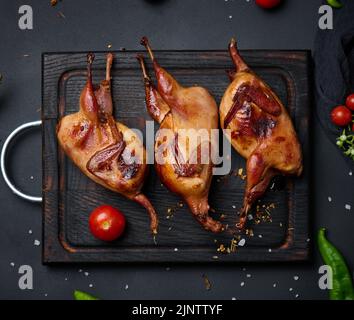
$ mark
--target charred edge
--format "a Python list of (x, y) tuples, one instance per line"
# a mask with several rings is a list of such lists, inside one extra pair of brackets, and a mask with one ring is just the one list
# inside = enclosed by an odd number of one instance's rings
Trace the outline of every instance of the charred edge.
[(148, 38), (145, 36), (143, 36), (140, 41), (140, 44), (146, 47), (147, 46), (149, 45)]

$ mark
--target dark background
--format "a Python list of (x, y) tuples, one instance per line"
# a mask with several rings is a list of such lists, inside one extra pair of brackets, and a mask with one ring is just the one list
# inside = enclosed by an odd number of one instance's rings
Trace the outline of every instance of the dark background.
[[(311, 49), (318, 24), (320, 0), (287, 0), (284, 5), (272, 12), (267, 12), (257, 7), (252, 0), (168, 0), (152, 1), (137, 0), (117, 1), (62, 0), (56, 7), (50, 7), (50, 0), (0, 1), (0, 72), (4, 76), (0, 88), (0, 132), (1, 146), (7, 134), (21, 123), (39, 119), (41, 103), (41, 52), (107, 50), (107, 44), (112, 44), (112, 50), (127, 49), (140, 49), (139, 40), (142, 35), (148, 35), (156, 49), (226, 49), (230, 36), (236, 36), (241, 49)], [(313, 241), (314, 233), (321, 226), (328, 227), (330, 238), (345, 255), (350, 268), (354, 269), (354, 225), (353, 176), (349, 175), (349, 168), (337, 149), (331, 144), (315, 119), (310, 129), (312, 133), (312, 183), (311, 206), (313, 257), (311, 262), (303, 264), (284, 264), (216, 266), (201, 265), (195, 266), (168, 265), (132, 266), (108, 266), (80, 265), (49, 267), (41, 266), (41, 246), (34, 246), (34, 239), (41, 240), (41, 206), (25, 202), (13, 195), (0, 178), (0, 299), (70, 299), (74, 289), (81, 289), (106, 299), (230, 299), (234, 297), (238, 299), (325, 299), (328, 293), (318, 288), (318, 267), (322, 264)], [(10, 153), (10, 175), (23, 190), (39, 195), (41, 188), (41, 145), (40, 130), (35, 130), (19, 140)], [(30, 4), (34, 12), (34, 30), (21, 31), (18, 27), (18, 7), (24, 4)], [(18, 267), (25, 264), (32, 266), (34, 271), (34, 289), (22, 291), (18, 286)], [(211, 290), (207, 291), (202, 278), (203, 273), (207, 275), (212, 285)], [(345, 209), (345, 203), (353, 206), (350, 211)], [(58, 15), (60, 10), (65, 17)], [(332, 202), (327, 201), (330, 195)]]

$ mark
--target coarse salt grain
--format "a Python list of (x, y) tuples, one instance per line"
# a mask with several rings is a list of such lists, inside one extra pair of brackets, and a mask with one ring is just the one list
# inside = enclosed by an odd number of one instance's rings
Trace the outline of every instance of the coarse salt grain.
[(293, 292), (293, 288), (289, 288), (290, 293), (292, 290)]
[(268, 252), (272, 252), (272, 249), (270, 248), (269, 247)]
[(124, 288), (126, 290), (128, 290), (129, 287), (127, 283)]
[(236, 209), (236, 206), (234, 205), (231, 206), (233, 207), (231, 208)]
[(299, 278), (299, 276), (294, 276), (294, 280), (297, 281)]
[(240, 285), (242, 287), (246, 284), (243, 282), (241, 282)]
[(236, 300), (236, 297), (232, 297), (232, 300)]
[(229, 15), (229, 19), (232, 19), (232, 15)]
[(174, 251), (177, 252), (178, 250), (178, 248), (174, 248)]
[(40, 245), (40, 241), (36, 239), (35, 241), (34, 239), (34, 244), (35, 246), (39, 246)]
[(14, 264), (16, 263), (12, 262), (9, 264), (13, 267), (16, 265)]
[(92, 288), (93, 286), (93, 284), (89, 284), (89, 287)]
[(346, 211), (347, 210), (351, 210), (351, 205), (347, 204), (345, 206)]
[(238, 242), (238, 246), (242, 246), (241, 247), (245, 245), (246, 240), (243, 238)]
[(274, 289), (277, 285), (275, 282), (273, 285), (273, 287)]
[(251, 278), (251, 274), (247, 274), (246, 276), (247, 278)]
[(33, 232), (31, 229), (27, 232), (30, 234), (34, 233)]
[(263, 237), (262, 234), (259, 234), (258, 237), (261, 238)]
[(86, 277), (89, 276), (89, 272), (84, 272), (84, 274)]
[(349, 174), (349, 176), (352, 176), (352, 171), (350, 171)]
[(328, 197), (328, 201), (331, 202), (332, 200), (332, 199), (329, 195)]

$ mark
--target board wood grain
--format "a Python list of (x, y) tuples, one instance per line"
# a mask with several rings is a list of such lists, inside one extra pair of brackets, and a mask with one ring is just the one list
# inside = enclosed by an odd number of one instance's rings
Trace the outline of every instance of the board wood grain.
[[(153, 241), (149, 231), (149, 220), (144, 208), (92, 182), (77, 169), (58, 147), (56, 136), (56, 126), (61, 116), (78, 111), (80, 93), (85, 84), (86, 66), (86, 53), (45, 53), (42, 57), (42, 79), (43, 199), (43, 263), (100, 262), (138, 263), (151, 262), (190, 262), (219, 263), (230, 262), (303, 261), (309, 258), (309, 151), (309, 123), (311, 98), (309, 88), (310, 56), (308, 51), (241, 51), (247, 63), (273, 88), (289, 111), (299, 136), (304, 155), (304, 172), (300, 178), (277, 179), (274, 190), (268, 190), (260, 204), (275, 203), (276, 207), (271, 213), (272, 221), (258, 224), (250, 223), (254, 237), (243, 235), (247, 244), (237, 249), (233, 254), (222, 254), (216, 251), (220, 244), (228, 246), (232, 237), (228, 234), (215, 235), (202, 229), (176, 195), (170, 193), (160, 182), (152, 165), (144, 190), (158, 212), (160, 219), (160, 227), (157, 239)], [(219, 103), (228, 83), (225, 71), (233, 67), (227, 51), (155, 51), (160, 64), (170, 71), (183, 86), (200, 85), (206, 87)], [(135, 57), (138, 51), (116, 52), (112, 75), (112, 91), (116, 119), (131, 127), (145, 131), (146, 120), (152, 120), (146, 112), (143, 84), (140, 69)], [(235, 223), (237, 210), (241, 207), (245, 181), (231, 174), (224, 177), (214, 176), (209, 198), (216, 218), (225, 215), (225, 223)], [(124, 238), (111, 243), (105, 243), (93, 238), (88, 229), (88, 216), (94, 208), (105, 203), (120, 208), (127, 216), (128, 225)], [(98, 83), (103, 78), (105, 70), (105, 54), (97, 51), (93, 69), (94, 81)], [(232, 171), (245, 166), (245, 162), (236, 152), (232, 150)], [(168, 208), (174, 208), (172, 218), (167, 213)]]

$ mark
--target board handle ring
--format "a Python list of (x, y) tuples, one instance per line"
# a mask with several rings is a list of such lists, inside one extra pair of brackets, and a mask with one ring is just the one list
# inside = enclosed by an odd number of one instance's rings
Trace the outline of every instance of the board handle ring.
[(42, 202), (42, 197), (37, 197), (26, 194), (19, 190), (11, 181), (8, 176), (6, 168), (6, 161), (7, 151), (10, 144), (13, 139), (20, 133), (24, 130), (28, 128), (36, 127), (41, 126), (42, 122), (41, 120), (37, 120), (39, 121), (34, 121), (23, 124), (18, 127), (12, 131), (5, 141), (2, 148), (1, 152), (0, 161), (1, 172), (5, 181), (7, 185), (11, 190), (12, 192), (21, 198), (33, 202), (38, 202), (36, 203)]

